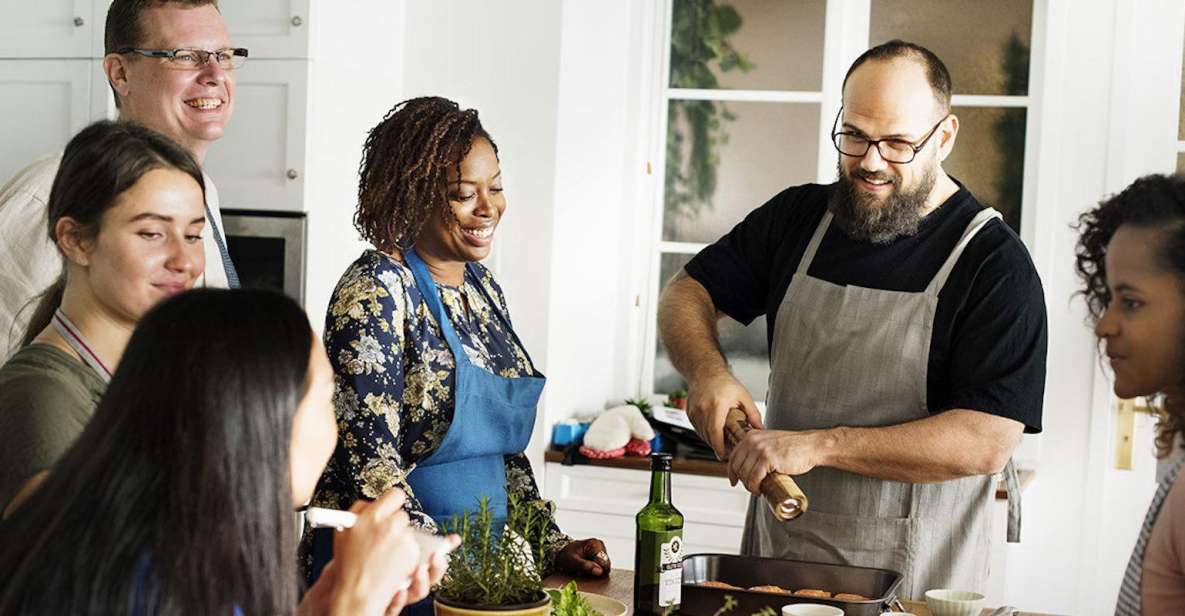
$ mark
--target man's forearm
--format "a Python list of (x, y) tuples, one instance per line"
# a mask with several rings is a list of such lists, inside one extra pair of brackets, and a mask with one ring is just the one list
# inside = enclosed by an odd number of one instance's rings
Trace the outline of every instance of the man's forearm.
[(892, 426), (867, 428), (841, 427), (821, 431), (818, 464), (876, 478), (917, 483), (938, 482), (973, 475), (992, 474), (1002, 469), (1021, 438), (1025, 426), (1017, 421), (972, 410), (955, 409), (926, 418)]
[(658, 330), (673, 366), (690, 382), (694, 382), (701, 377), (727, 370), (727, 363), (719, 346), (716, 327), (717, 315), (714, 304), (705, 288), (681, 270), (665, 287), (660, 300), (658, 315)]

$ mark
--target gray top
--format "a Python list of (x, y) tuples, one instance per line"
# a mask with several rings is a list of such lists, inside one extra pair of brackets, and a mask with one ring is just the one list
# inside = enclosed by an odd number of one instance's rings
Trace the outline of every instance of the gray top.
[(0, 369), (0, 433), (3, 437), (5, 447), (0, 448), (0, 511), (4, 508), (30, 477), (51, 467), (77, 439), (95, 411), (106, 386), (93, 370), (65, 351), (47, 344), (34, 343), (20, 349)]

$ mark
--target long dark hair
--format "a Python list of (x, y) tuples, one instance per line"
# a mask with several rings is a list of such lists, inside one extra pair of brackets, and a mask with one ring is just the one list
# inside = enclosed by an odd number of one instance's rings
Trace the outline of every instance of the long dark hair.
[(290, 444), (293, 414), (305, 392), (313, 338), (307, 318), (296, 302), (272, 290), (202, 290), (183, 293), (154, 306), (139, 322), (98, 409), (75, 445), (65, 454), (36, 493), (0, 526), (0, 614), (68, 614), (129, 612), (137, 600), (152, 614), (231, 614), (235, 605), (252, 615), (292, 614), (297, 602), (296, 533), (290, 478)]
[(438, 97), (420, 97), (397, 103), (369, 133), (363, 147), (363, 157), (360, 164), (359, 199), (353, 222), (363, 238), (381, 250), (389, 251), (410, 246), (431, 217), (441, 215), (448, 209), (447, 176), (450, 169), (460, 172), (460, 165), (469, 152), (475, 139), (487, 139), (497, 155), (497, 146), (482, 125), (475, 109), (462, 109), (453, 101)]
[[(1148, 175), (1140, 178), (1119, 193), (1103, 201), (1095, 208), (1081, 215), (1076, 228), (1080, 233), (1076, 251), (1076, 269), (1085, 286), (1078, 292), (1084, 296), (1092, 319), (1097, 322), (1112, 300), (1108, 286), (1105, 259), (1108, 245), (1118, 229), (1126, 225), (1162, 230), (1163, 236), (1157, 256), (1163, 268), (1175, 273), (1185, 285), (1185, 176)], [(1165, 400), (1159, 409), (1156, 444), (1161, 456), (1169, 454), (1176, 434), (1185, 431), (1185, 400)], [(1185, 386), (1185, 366), (1180, 366), (1180, 384)]]
[[(56, 242), (56, 225), (61, 218), (68, 217), (79, 223), (83, 236), (92, 237), (98, 235), (103, 214), (113, 206), (118, 196), (131, 187), (149, 171), (160, 168), (172, 168), (191, 175), (205, 194), (202, 170), (188, 152), (166, 136), (138, 124), (103, 120), (86, 127), (71, 139), (65, 148), (61, 162), (53, 182), (47, 208), (49, 238)], [(66, 281), (64, 269), (62, 275), (42, 294), (21, 342), (21, 347), (29, 344), (49, 323), (54, 312), (61, 304)]]

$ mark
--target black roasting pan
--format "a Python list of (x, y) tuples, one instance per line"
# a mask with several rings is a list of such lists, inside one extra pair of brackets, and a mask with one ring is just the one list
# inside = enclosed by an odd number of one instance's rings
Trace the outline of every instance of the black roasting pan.
[[(902, 581), (902, 575), (891, 570), (811, 562), (720, 554), (692, 554), (684, 558), (680, 615), (691, 616), (713, 616), (725, 603), (725, 595), (731, 595), (738, 603), (728, 614), (747, 616), (768, 607), (780, 616), (782, 606), (797, 603), (819, 603), (840, 607), (847, 616), (878, 616), (897, 600), (896, 593)], [(819, 589), (834, 593), (851, 593), (869, 597), (867, 601), (849, 601), (789, 596), (756, 591), (715, 588), (697, 585), (705, 581), (720, 581), (746, 589), (754, 586), (773, 585), (793, 590)]]

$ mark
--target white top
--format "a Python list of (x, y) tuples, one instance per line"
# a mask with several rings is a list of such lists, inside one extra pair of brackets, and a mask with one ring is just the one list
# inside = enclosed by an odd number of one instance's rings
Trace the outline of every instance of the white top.
[[(20, 171), (0, 189), (0, 365), (15, 352), (35, 308), (38, 296), (60, 276), (63, 267), (62, 258), (48, 234), (47, 204), (53, 181), (61, 161), (61, 152), (37, 161)], [(206, 265), (204, 276), (198, 279), (198, 286), (227, 287), (228, 283), (212, 228), (208, 224), (203, 236)], [(222, 228), (217, 191), (211, 179), (204, 174), (207, 204), (218, 228)]]

